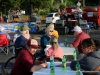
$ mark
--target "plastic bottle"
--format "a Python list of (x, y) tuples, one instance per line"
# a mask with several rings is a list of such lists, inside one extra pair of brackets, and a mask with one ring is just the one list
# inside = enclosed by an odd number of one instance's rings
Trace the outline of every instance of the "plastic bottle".
[(65, 71), (66, 69), (66, 56), (64, 54), (62, 61), (62, 70)]
[(80, 72), (80, 65), (78, 61), (76, 64), (76, 75), (81, 75)]
[(54, 57), (52, 53), (50, 56), (50, 62), (54, 62)]
[(73, 53), (74, 60), (78, 59), (77, 58), (77, 54), (75, 49)]
[(68, 39), (66, 37), (65, 42), (65, 46), (69, 47), (68, 46)]
[(50, 56), (50, 75), (55, 75), (55, 70), (54, 57), (52, 53)]

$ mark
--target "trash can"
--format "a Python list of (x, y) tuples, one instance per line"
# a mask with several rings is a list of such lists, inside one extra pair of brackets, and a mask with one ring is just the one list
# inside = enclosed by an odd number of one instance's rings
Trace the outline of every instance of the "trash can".
[(57, 30), (59, 35), (65, 35), (67, 33), (67, 29), (66, 31), (67, 27), (61, 26), (63, 27), (55, 27), (55, 30)]

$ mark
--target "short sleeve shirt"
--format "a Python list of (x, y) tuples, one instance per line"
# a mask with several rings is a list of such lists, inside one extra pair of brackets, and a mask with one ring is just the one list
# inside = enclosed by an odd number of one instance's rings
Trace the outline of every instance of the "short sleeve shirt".
[(51, 56), (49, 55), (53, 54), (55, 58), (56, 57), (62, 58), (64, 55), (64, 53), (61, 47), (59, 46), (57, 50), (55, 52), (53, 48), (54, 47), (49, 48), (46, 53), (46, 56)]
[(32, 73), (30, 71), (34, 64), (35, 60), (36, 59), (32, 56), (34, 55), (31, 55), (27, 49), (23, 50), (19, 53), (19, 54), (15, 62), (11, 72), (11, 75), (32, 75)]
[(25, 48), (26, 46), (26, 42), (27, 44), (28, 39), (27, 39), (23, 36), (22, 35), (18, 37), (15, 42), (15, 48), (19, 48), (20, 47)]
[(74, 47), (78, 47), (78, 50), (81, 54), (82, 52), (82, 48), (81, 44), (84, 39), (89, 38), (91, 37), (87, 34), (83, 32), (81, 32), (76, 38), (72, 44)]

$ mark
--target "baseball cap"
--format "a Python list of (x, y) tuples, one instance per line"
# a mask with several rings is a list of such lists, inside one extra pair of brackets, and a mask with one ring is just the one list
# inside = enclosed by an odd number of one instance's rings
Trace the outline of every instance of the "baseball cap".
[(27, 41), (27, 45), (30, 47), (35, 48), (39, 48), (38, 42), (34, 39), (30, 39)]
[(25, 31), (31, 29), (26, 25), (22, 25), (21, 27), (21, 31)]
[(79, 27), (79, 26), (75, 26), (73, 30), (71, 31), (79, 32), (83, 30)]

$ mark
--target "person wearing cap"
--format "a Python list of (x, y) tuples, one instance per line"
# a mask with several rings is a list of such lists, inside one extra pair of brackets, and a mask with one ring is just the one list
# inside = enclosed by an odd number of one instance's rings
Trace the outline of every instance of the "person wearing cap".
[(54, 29), (54, 24), (50, 24), (48, 27), (52, 29), (53, 29), (52, 35), (57, 37), (58, 39), (59, 36), (58, 31)]
[(22, 49), (18, 56), (19, 57), (17, 57), (12, 69), (11, 74), (12, 75), (32, 75), (32, 73), (36, 71), (41, 69), (42, 68), (46, 68), (47, 67), (47, 63), (44, 61), (39, 61), (35, 59), (34, 55), (36, 51), (39, 46), (38, 47), (38, 42), (34, 39), (30, 39), (27, 41), (26, 48)]
[(90, 38), (90, 36), (84, 32), (82, 30), (79, 26), (75, 26), (73, 30), (74, 32), (74, 36), (76, 36), (76, 38), (72, 44), (70, 44), (70, 47), (74, 47), (74, 48), (78, 47), (78, 51), (80, 53), (78, 54), (83, 53), (82, 50), (81, 46), (82, 48), (81, 44), (84, 39), (89, 38)]
[(22, 27), (21, 25), (20, 33), (21, 31), (21, 35), (20, 36), (16, 38), (15, 43), (15, 56), (16, 58), (19, 53), (21, 49), (18, 48), (25, 48), (26, 46), (26, 44), (28, 40), (30, 37), (29, 31), (29, 27), (27, 25), (23, 25)]

